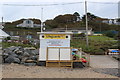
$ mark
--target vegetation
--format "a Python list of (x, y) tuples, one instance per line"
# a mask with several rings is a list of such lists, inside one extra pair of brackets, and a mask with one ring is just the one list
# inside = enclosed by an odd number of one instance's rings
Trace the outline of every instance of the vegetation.
[[(46, 29), (47, 30), (51, 30), (55, 28), (66, 28), (66, 24), (67, 26), (67, 28), (81, 28), (85, 27), (85, 16), (87, 15), (79, 16), (81, 15), (77, 12), (76, 12), (72, 14), (68, 14), (60, 15), (57, 16), (53, 19), (47, 20), (44, 22), (44, 26)], [(88, 16), (88, 21), (89, 27), (90, 27), (92, 28), (94, 32), (101, 32), (105, 31), (112, 30), (118, 31), (120, 27), (120, 25), (113, 25), (115, 24), (111, 25), (107, 24), (102, 22), (103, 19), (104, 21), (104, 18), (99, 17), (93, 14), (88, 12), (87, 14)], [(17, 25), (23, 22), (23, 20), (24, 20), (26, 19), (23, 19), (19, 20), (11, 22), (7, 22), (5, 25), (5, 31), (9, 30), (7, 29), (15, 30), (22, 29), (26, 29), (31, 30), (31, 28), (16, 28), (16, 24)], [(29, 19), (32, 20), (37, 24), (41, 24), (41, 20), (37, 19)], [(35, 31), (39, 29), (40, 32), (40, 28), (32, 28), (33, 31)], [(120, 21), (119, 18), (118, 21)]]
[(117, 44), (117, 41), (112, 41), (115, 39), (104, 36), (89, 36), (89, 47), (86, 46), (86, 42), (84, 37), (84, 39), (72, 39), (71, 42), (71, 47), (80, 48), (84, 49), (82, 50), (88, 53), (95, 54), (99, 54), (104, 53), (107, 49), (112, 48), (118, 48), (115, 46), (113, 46)]
[[(109, 48), (116, 48), (120, 47), (117, 43), (119, 43), (113, 39), (120, 39), (120, 37), (119, 33), (118, 33), (120, 29), (120, 25), (113, 25), (115, 24), (110, 25), (102, 22), (102, 21), (104, 18), (99, 17), (91, 13), (87, 13), (88, 17), (88, 21), (89, 27), (91, 27), (92, 28), (94, 32), (98, 32), (103, 33), (104, 36), (89, 36), (89, 47), (86, 46), (85, 35), (86, 34), (76, 34), (72, 36), (75, 37), (82, 37), (78, 39), (76, 38), (77, 39), (72, 39), (71, 42), (71, 46), (74, 47), (80, 48), (80, 46), (83, 50), (84, 51), (90, 53), (96, 53), (101, 52), (101, 53), (105, 51)], [(55, 28), (66, 28), (67, 25), (67, 28), (79, 29), (85, 27), (85, 17), (86, 15), (81, 16), (78, 12), (76, 12), (72, 14), (68, 14), (60, 15), (57, 16), (53, 19), (47, 20), (43, 23), (45, 24), (44, 27), (46, 27), (46, 30), (53, 30)], [(4, 30), (7, 31), (12, 31), (16, 33), (17, 30), (20, 34), (15, 34), (18, 35), (26, 35), (30, 34), (36, 36), (38, 31), (39, 32), (40, 32), (40, 28), (17, 28), (16, 25), (22, 23), (23, 20), (26, 20), (24, 19), (20, 19), (22, 20), (15, 21), (11, 23), (9, 22), (6, 23), (5, 26)], [(2, 43), (6, 46), (14, 45), (31, 46), (29, 45), (19, 44), (11, 43)], [(32, 19), (35, 23), (40, 24), (41, 24), (41, 21), (37, 19)], [(118, 19), (118, 22), (120, 22), (120, 19)], [(25, 34), (24, 33), (24, 32), (29, 32)]]
[(15, 43), (11, 42), (13, 43), (6, 42), (2, 42), (2, 47), (3, 49), (11, 46), (16, 46), (29, 47), (33, 47), (31, 45), (27, 44)]
[(13, 43), (7, 42), (2, 42), (2, 47), (3, 49), (11, 46), (15, 46), (28, 47), (33, 47), (38, 48), (40, 46), (36, 45), (36, 46), (29, 44), (24, 44), (12, 42)]

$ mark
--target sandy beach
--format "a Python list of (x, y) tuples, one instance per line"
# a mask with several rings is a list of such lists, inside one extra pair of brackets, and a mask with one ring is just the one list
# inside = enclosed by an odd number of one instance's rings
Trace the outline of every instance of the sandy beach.
[(10, 64), (6, 64), (2, 65), (2, 78), (117, 78), (116, 76), (112, 76), (112, 75), (105, 74), (94, 72), (92, 68), (81, 68), (77, 69), (65, 68), (61, 68), (49, 67), (33, 66), (26, 66), (17, 64), (13, 64), (14, 63)]

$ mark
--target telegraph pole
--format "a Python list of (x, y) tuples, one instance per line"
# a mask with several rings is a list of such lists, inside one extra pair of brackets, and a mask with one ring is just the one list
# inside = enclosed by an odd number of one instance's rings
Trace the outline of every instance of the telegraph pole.
[(43, 32), (43, 8), (41, 8), (41, 32)]
[(89, 47), (88, 36), (88, 24), (87, 11), (87, 1), (85, 1), (85, 8), (86, 20), (86, 43), (87, 47)]
[(3, 25), (3, 16), (2, 18), (2, 27)]

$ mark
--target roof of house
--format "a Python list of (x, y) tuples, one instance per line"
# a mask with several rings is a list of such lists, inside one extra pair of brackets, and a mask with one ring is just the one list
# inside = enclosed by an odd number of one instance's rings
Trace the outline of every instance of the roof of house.
[(37, 19), (33, 19), (29, 18), (31, 19), (22, 19), (15, 21), (12, 22), (12, 23), (17, 25), (23, 23), (24, 20), (31, 20), (35, 23), (33, 24), (41, 24), (41, 20)]
[(9, 35), (1, 29), (0, 30), (0, 37), (8, 37)]
[(0, 25), (0, 29), (3, 29), (4, 27), (4, 25), (3, 27), (1, 23)]

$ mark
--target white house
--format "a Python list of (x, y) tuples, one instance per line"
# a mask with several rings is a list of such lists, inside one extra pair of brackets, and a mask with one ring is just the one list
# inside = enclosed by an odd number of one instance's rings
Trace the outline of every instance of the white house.
[[(86, 35), (86, 28), (77, 28), (79, 29), (75, 28), (76, 29), (72, 28), (65, 28), (67, 29), (63, 28), (57, 28), (52, 30), (54, 31), (52, 32), (68, 32), (74, 34), (78, 34), (85, 33)], [(88, 28), (88, 35), (92, 35), (94, 32), (93, 33), (92, 28)]]
[(9, 35), (1, 29), (0, 30), (0, 44), (2, 41), (2, 39), (8, 37)]
[(110, 24), (108, 25), (116, 24), (114, 25), (119, 25), (117, 21), (117, 19), (103, 19), (102, 22), (105, 23)]
[(37, 24), (33, 21), (29, 19), (27, 19), (23, 21), (23, 23), (17, 25), (17, 27), (28, 27), (29, 28), (40, 27), (40, 24)]
[(4, 25), (1, 21), (0, 24), (0, 29), (3, 29), (4, 28), (3, 24)]

